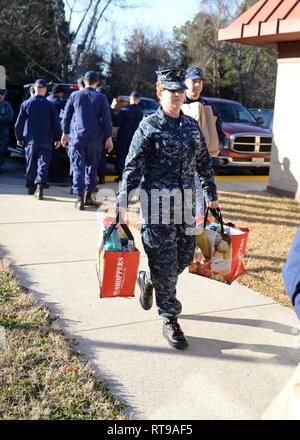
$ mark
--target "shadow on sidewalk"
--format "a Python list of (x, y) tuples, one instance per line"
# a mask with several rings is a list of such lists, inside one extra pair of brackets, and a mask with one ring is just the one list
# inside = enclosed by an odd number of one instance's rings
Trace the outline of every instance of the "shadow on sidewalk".
[[(290, 326), (285, 325), (271, 321), (252, 319), (234, 318), (230, 318), (219, 316), (195, 315), (180, 315), (180, 319), (192, 320), (206, 322), (216, 323), (221, 324), (225, 324), (235, 326), (235, 325), (242, 326), (272, 330), (276, 333), (291, 335), (295, 334), (295, 328)], [(300, 350), (299, 355), (300, 357)]]

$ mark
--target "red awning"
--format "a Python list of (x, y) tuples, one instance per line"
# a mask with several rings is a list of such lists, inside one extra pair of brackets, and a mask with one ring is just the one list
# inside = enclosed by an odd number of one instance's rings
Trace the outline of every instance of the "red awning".
[(226, 28), (219, 30), (219, 41), (225, 41), (269, 47), (276, 47), (278, 42), (296, 41), (300, 41), (300, 0), (260, 0), (253, 6), (238, 18)]

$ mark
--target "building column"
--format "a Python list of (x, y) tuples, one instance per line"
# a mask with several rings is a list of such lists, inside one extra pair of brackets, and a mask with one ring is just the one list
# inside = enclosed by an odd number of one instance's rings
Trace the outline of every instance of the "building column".
[(273, 128), (274, 135), (270, 168), (270, 175), (268, 189), (273, 192), (292, 197), (300, 202), (300, 115), (299, 111), (300, 95), (300, 42), (279, 43), (278, 47), (279, 54), (278, 59), (278, 67), (276, 93)]

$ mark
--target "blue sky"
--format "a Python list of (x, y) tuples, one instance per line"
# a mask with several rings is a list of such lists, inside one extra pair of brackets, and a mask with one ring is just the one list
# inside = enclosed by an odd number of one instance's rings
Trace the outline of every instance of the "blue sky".
[[(106, 15), (108, 19), (107, 23), (102, 22), (97, 35), (100, 44), (109, 47), (114, 39), (115, 44), (121, 48), (124, 38), (131, 33), (134, 28), (144, 28), (148, 31), (156, 32), (157, 30), (161, 30), (167, 33), (171, 34), (173, 27), (183, 25), (187, 20), (192, 20), (199, 11), (200, 0), (139, 0), (144, 6), (133, 9), (122, 10), (120, 9), (108, 10)], [(74, 24), (78, 23), (82, 14), (74, 15)], [(83, 0), (81, 4), (86, 4)], [(114, 23), (112, 27), (111, 23)]]
[(144, 2), (146, 7), (137, 8), (135, 11), (129, 11), (125, 12), (132, 24), (158, 27), (166, 31), (171, 31), (174, 25), (179, 26), (183, 24), (188, 20), (191, 20), (199, 10), (200, 0), (149, 0)]

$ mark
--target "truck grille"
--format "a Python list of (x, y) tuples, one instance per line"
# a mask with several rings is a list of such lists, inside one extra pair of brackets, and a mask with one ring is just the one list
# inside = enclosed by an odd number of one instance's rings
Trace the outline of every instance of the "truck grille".
[(231, 147), (232, 150), (239, 153), (270, 153), (272, 146), (272, 136), (268, 137), (264, 136), (242, 135), (232, 135), (231, 140), (232, 140)]

